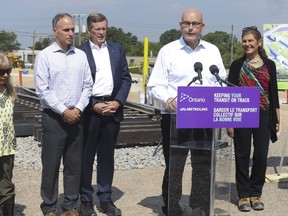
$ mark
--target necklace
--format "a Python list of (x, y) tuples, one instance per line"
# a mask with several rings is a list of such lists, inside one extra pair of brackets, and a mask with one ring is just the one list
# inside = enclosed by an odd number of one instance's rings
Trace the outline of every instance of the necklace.
[(247, 62), (252, 63), (257, 63), (261, 61), (261, 58), (255, 59), (257, 60), (252, 60), (248, 58), (247, 57)]

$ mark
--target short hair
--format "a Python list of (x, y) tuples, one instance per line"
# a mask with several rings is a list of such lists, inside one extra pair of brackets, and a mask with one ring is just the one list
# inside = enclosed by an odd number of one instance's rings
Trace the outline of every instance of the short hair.
[(73, 18), (70, 14), (66, 13), (57, 13), (59, 14), (55, 15), (52, 21), (52, 27), (55, 28), (56, 28), (58, 23), (62, 18), (67, 17), (71, 18), (73, 21)]
[(97, 12), (93, 13), (92, 13), (88, 15), (87, 20), (87, 28), (90, 29), (91, 29), (93, 23), (105, 21), (107, 22), (107, 26), (108, 25), (108, 21), (106, 17), (104, 17), (106, 16), (100, 13), (95, 13)]

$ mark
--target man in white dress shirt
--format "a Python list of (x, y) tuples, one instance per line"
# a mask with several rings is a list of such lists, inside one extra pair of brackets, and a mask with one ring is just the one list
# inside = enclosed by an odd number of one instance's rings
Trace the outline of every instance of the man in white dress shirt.
[[(197, 74), (194, 70), (194, 64), (198, 62), (202, 63), (202, 79), (192, 83), (191, 86), (220, 86), (215, 77), (209, 70), (210, 65), (216, 65), (219, 69), (219, 75), (222, 79), (226, 77), (226, 73), (219, 49), (214, 45), (199, 38), (204, 29), (203, 16), (201, 12), (194, 8), (189, 8), (184, 11), (179, 24), (182, 35), (179, 39), (164, 46), (159, 52), (147, 86), (149, 92), (153, 98), (162, 104), (166, 111), (172, 113), (176, 111), (177, 107), (177, 101), (176, 99), (178, 86), (187, 86)], [(162, 194), (164, 205), (162, 208), (163, 212), (170, 215), (182, 215), (182, 210), (179, 203), (182, 193), (182, 176), (188, 150), (179, 152), (178, 157), (172, 159), (177, 162), (177, 169), (179, 180), (177, 185), (173, 185), (169, 190), (170, 195), (169, 208), (168, 207), (169, 170), (170, 164), (170, 114), (163, 114), (161, 124), (163, 143), (163, 151), (165, 159), (166, 167), (163, 179), (162, 188)], [(193, 176), (200, 176), (200, 172), (205, 176), (209, 172), (210, 154), (204, 153), (204, 156), (200, 158), (192, 156), (203, 154), (195, 150), (191, 151), (191, 158), (193, 170)], [(202, 131), (194, 132), (199, 139), (211, 139), (211, 133), (207, 130), (203, 129)], [(193, 191), (198, 185), (192, 185), (190, 200), (190, 205), (193, 209), (197, 205), (195, 199), (201, 199), (194, 195), (197, 193)], [(207, 165), (206, 169), (201, 166), (197, 166), (203, 158)], [(202, 202), (207, 204), (203, 209), (205, 213), (209, 207), (209, 199)], [(207, 183), (207, 193), (209, 193), (209, 180)], [(209, 136), (204, 137), (204, 133)]]

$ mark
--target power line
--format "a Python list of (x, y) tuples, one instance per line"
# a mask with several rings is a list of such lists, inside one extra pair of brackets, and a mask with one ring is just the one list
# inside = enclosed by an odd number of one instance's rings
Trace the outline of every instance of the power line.
[[(28, 32), (13, 30), (5, 29), (1, 29), (4, 31), (9, 32), (13, 32), (17, 34), (18, 35), (26, 36), (30, 36), (33, 37), (34, 32)], [(46, 36), (50, 34), (48, 33), (38, 33), (35, 35), (40, 36)]]

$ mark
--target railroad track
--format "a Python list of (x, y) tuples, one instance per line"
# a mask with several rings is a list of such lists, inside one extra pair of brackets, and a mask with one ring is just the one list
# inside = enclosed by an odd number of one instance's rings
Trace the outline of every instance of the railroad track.
[[(161, 138), (160, 119), (160, 112), (153, 107), (148, 105), (128, 101), (124, 107), (124, 120), (121, 124), (120, 130), (117, 142), (118, 146), (136, 145), (141, 144), (153, 145), (158, 143)], [(41, 142), (42, 137), (42, 133), (41, 120), (42, 110), (39, 99), (36, 94), (35, 90), (23, 87), (15, 86), (18, 98), (16, 101), (14, 108), (14, 121), (16, 137), (34, 136), (34, 140)]]

